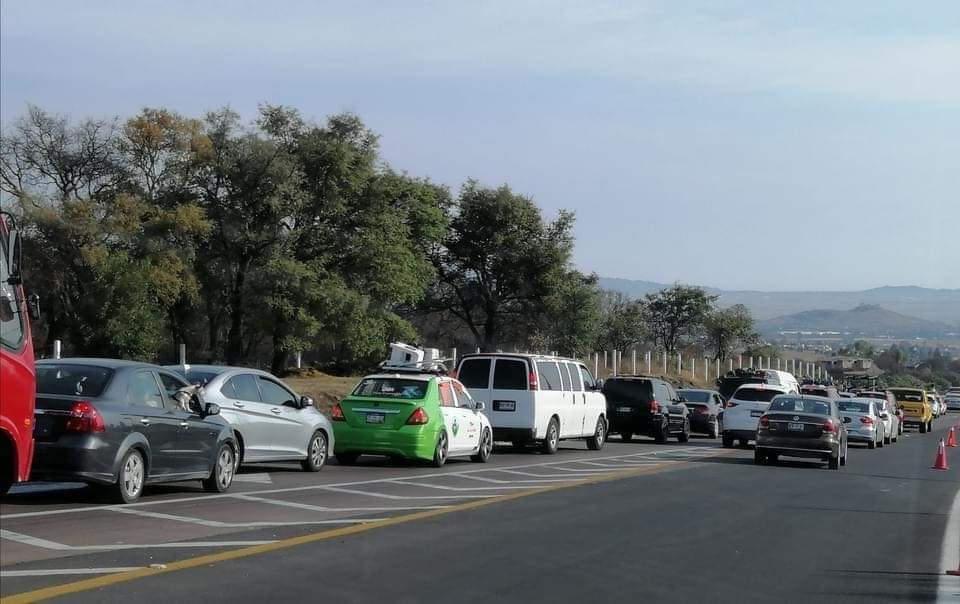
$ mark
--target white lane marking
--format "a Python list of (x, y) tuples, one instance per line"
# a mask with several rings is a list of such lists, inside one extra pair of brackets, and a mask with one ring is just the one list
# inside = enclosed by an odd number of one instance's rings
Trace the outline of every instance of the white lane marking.
[(489, 491), (494, 490), (515, 489), (528, 490), (535, 487), (525, 485), (506, 485), (496, 486), (474, 487), (455, 487), (418, 482), (409, 481), (404, 479), (391, 480), (391, 484), (403, 485), (457, 492)]
[(450, 506), (444, 505), (404, 506), (376, 507), (355, 507), (343, 508), (320, 506), (296, 502), (258, 497), (249, 495), (241, 495), (236, 498), (246, 501), (282, 506), (321, 512), (358, 512), (405, 511), (422, 510), (443, 509)]
[[(433, 478), (455, 474), (469, 474), (495, 472), (501, 472), (531, 468), (554, 469), (552, 465), (578, 461), (576, 460), (563, 460), (561, 461), (521, 464), (499, 468), (493, 467), (468, 470), (457, 470), (453, 469), (410, 476), (410, 479)], [(0, 514), (0, 520), (71, 514), (93, 511), (113, 511), (121, 507), (114, 505), (95, 505), (61, 509), (5, 514)], [(227, 493), (211, 495), (196, 493), (183, 497), (139, 502), (122, 506), (125, 509), (180, 503), (198, 503), (210, 500), (237, 498), (241, 493)], [(254, 492), (259, 495), (263, 495), (328, 489), (332, 487), (342, 487), (359, 486), (387, 482), (393, 478), (379, 478), (373, 479), (347, 482), (261, 490)], [(594, 461), (600, 461), (657, 455), (658, 451), (648, 451), (630, 454), (601, 457), (590, 457)], [(718, 454), (724, 450), (713, 447), (709, 448), (692, 447), (685, 449), (673, 449), (673, 451), (701, 450), (705, 451), (704, 457)], [(558, 478), (558, 474), (548, 475), (526, 474), (532, 477), (543, 478)]]
[(233, 480), (235, 482), (240, 482), (262, 484), (273, 484), (271, 476), (267, 473), (257, 473), (255, 474), (235, 474)]
[(937, 602), (960, 602), (960, 576), (945, 575), (946, 571), (960, 571), (960, 491), (959, 489), (953, 501), (941, 549), (940, 569), (941, 573), (938, 584)]
[[(581, 474), (609, 473), (611, 470), (601, 469), (597, 469), (569, 468), (558, 465), (551, 465), (544, 468), (546, 469), (569, 472)], [(567, 461), (562, 463), (568, 463)]]
[(570, 478), (568, 477), (541, 479), (526, 479), (502, 480), (474, 475), (464, 474), (452, 474), (448, 475), (460, 478), (473, 480), (496, 484), (528, 484), (532, 485), (544, 483), (569, 482)]
[(357, 519), (353, 518), (304, 521), (279, 521), (227, 522), (182, 516), (170, 514), (140, 510), (130, 510), (119, 507), (116, 511), (120, 513), (150, 518), (188, 523), (213, 528), (253, 528), (287, 526), (301, 526), (335, 524), (350, 524), (376, 521), (381, 519)]
[(663, 462), (660, 460), (649, 460), (645, 461), (641, 460), (634, 460), (636, 461), (631, 461), (614, 464), (610, 464), (595, 462), (576, 462), (578, 463), (610, 469), (623, 468), (638, 467), (648, 465), (655, 465)]
[[(545, 474), (526, 472), (518, 470), (505, 469), (501, 469), (496, 471), (515, 475), (526, 476), (538, 478), (555, 478), (564, 482), (576, 480), (578, 476), (567, 474), (566, 475), (553, 473), (554, 474)], [(593, 474), (587, 473), (586, 475), (578, 477), (581, 478), (585, 478)], [(550, 469), (556, 469), (551, 467)]]
[(360, 495), (393, 500), (419, 500), (452, 499), (481, 498), (497, 497), (493, 494), (485, 495), (448, 495), (418, 496), (406, 496), (387, 494), (375, 492), (350, 489), (328, 486), (323, 489), (338, 492)]
[(21, 570), (0, 570), (0, 578), (28, 577), (49, 576), (76, 575), (107, 574), (137, 570), (144, 567), (107, 567), (105, 568), (82, 568), (60, 569), (43, 569)]
[(30, 536), (3, 529), (0, 529), (0, 538), (40, 548), (61, 551), (108, 551), (151, 548), (205, 548), (234, 547), (260, 545), (274, 543), (276, 540), (242, 541), (207, 541), (185, 542), (173, 542), (153, 544), (124, 544), (72, 546)]

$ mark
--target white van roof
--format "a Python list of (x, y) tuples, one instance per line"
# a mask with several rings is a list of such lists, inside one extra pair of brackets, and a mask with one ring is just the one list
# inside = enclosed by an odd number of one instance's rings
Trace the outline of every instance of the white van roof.
[(490, 353), (483, 352), (479, 353), (470, 353), (462, 355), (458, 360), (458, 364), (461, 362), (470, 358), (499, 357), (520, 358), (538, 361), (562, 361), (578, 363), (584, 363), (580, 360), (565, 357), (541, 354), (533, 353), (514, 353), (498, 352)]
[(783, 385), (766, 383), (747, 383), (738, 387), (731, 397), (731, 398), (735, 398), (740, 391), (745, 390), (770, 390), (775, 391), (781, 394), (787, 394), (791, 393), (791, 390)]

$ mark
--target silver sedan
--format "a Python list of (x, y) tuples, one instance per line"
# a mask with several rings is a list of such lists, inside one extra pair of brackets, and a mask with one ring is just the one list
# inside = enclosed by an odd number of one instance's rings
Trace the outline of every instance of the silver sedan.
[(238, 464), (285, 461), (300, 461), (305, 471), (320, 471), (334, 448), (334, 434), (329, 420), (314, 407), (314, 402), (309, 396), (299, 396), (278, 378), (264, 371), (247, 368), (211, 365), (174, 365), (167, 368), (179, 373), (192, 383), (203, 385), (203, 401), (216, 403), (221, 408), (221, 416), (229, 422), (236, 436), (239, 447)]

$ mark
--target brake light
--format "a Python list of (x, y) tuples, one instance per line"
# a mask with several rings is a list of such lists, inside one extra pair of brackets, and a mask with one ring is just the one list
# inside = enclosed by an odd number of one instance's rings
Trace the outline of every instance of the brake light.
[(657, 400), (652, 400), (649, 404), (649, 410), (650, 412), (655, 414), (660, 412), (660, 406)]
[(874, 420), (870, 417), (864, 416), (860, 418), (861, 423), (869, 425), (874, 425)]
[(77, 401), (71, 409), (66, 425), (66, 430), (76, 432), (92, 432), (97, 433), (105, 431), (105, 424), (102, 416), (90, 401)]
[(705, 407), (697, 407), (697, 413), (702, 414), (707, 414), (709, 413), (709, 409)]
[(529, 390), (536, 391), (539, 389), (538, 384), (538, 379), (536, 371), (530, 371), (528, 375), (528, 386)]
[(417, 409), (411, 414), (405, 424), (412, 425), (423, 425), (428, 423), (429, 418), (423, 407), (417, 407)]
[(837, 431), (836, 425), (834, 424), (832, 420), (826, 420), (823, 426), (823, 432), (830, 433), (836, 433)]
[(344, 413), (340, 404), (336, 403), (333, 407), (331, 411), (331, 421), (345, 421)]
[(762, 428), (768, 428), (769, 426), (769, 418), (765, 415), (764, 415), (759, 418), (759, 426)]

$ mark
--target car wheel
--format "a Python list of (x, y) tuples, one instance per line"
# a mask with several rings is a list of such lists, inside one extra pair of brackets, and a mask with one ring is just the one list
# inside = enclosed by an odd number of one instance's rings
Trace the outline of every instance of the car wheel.
[(447, 458), (448, 450), (448, 439), (445, 431), (441, 431), (438, 440), (435, 450), (432, 462), (432, 466), (439, 468), (443, 466)]
[(886, 441), (886, 437), (880, 437), (882, 438), (877, 441), (877, 447), (882, 449)]
[(603, 448), (606, 438), (606, 422), (601, 416), (598, 420), (593, 437), (587, 438), (587, 443), (588, 449), (596, 451)]
[(719, 421), (714, 421), (710, 426), (708, 433), (709, 438), (714, 439), (718, 438), (720, 431)]
[(0, 497), (4, 497), (9, 491), (13, 484), (12, 480), (6, 477), (2, 477), (4, 478), (0, 478)]
[(307, 451), (307, 458), (301, 462), (302, 467), (305, 471), (314, 472), (320, 471), (325, 464), (327, 457), (327, 440), (323, 432), (317, 431), (312, 436), (308, 444)]
[(654, 436), (655, 442), (661, 444), (666, 443), (669, 435), (668, 427), (665, 423), (655, 432)]
[(112, 487), (112, 498), (119, 503), (132, 503), (138, 500), (142, 494), (146, 475), (144, 455), (137, 449), (131, 449), (122, 459), (117, 483)]
[(832, 470), (839, 470), (840, 464), (840, 457), (833, 457), (831, 456), (828, 461), (828, 468)]
[(893, 441), (893, 437), (891, 436), (885, 436), (884, 439), (884, 444), (891, 444)]
[(728, 436), (724, 435), (723, 437), (722, 435), (722, 447), (727, 448), (732, 448), (734, 445), (734, 441), (733, 437)]
[(755, 449), (754, 454), (754, 465), (763, 465), (766, 460), (766, 455), (759, 449)]
[(203, 486), (206, 491), (220, 493), (225, 492), (230, 488), (234, 476), (235, 462), (235, 456), (233, 448), (227, 444), (223, 444), (218, 452), (214, 466), (210, 476), (202, 482)]
[(868, 449), (872, 449), (871, 450), (876, 448), (876, 441), (873, 441), (873, 440), (868, 443)]
[(471, 460), (475, 462), (484, 463), (488, 462), (491, 456), (493, 448), (493, 443), (492, 436), (488, 428), (484, 428), (481, 438), (477, 454), (471, 456)]
[(546, 434), (541, 447), (543, 453), (550, 455), (554, 454), (557, 452), (559, 445), (559, 428), (557, 420), (555, 418), (551, 418), (547, 428)]
[(744, 448), (748, 447), (749, 442), (748, 439), (739, 439), (738, 443), (740, 447), (744, 447)]
[(337, 460), (338, 464), (347, 466), (355, 464), (359, 457), (359, 453), (336, 453), (335, 456)]
[(689, 441), (690, 437), (690, 425), (689, 420), (685, 420), (683, 428), (681, 432), (677, 437), (678, 442), (685, 443)]
[(620, 440), (623, 442), (630, 442), (632, 438), (632, 433), (628, 432), (621, 432), (620, 436)]
[(924, 422), (919, 425), (919, 432), (922, 433), (926, 433), (927, 431), (927, 424), (928, 423)]
[(770, 453), (768, 454), (767, 455), (767, 462), (770, 464), (775, 464), (777, 463), (779, 459), (779, 455), (775, 453)]

